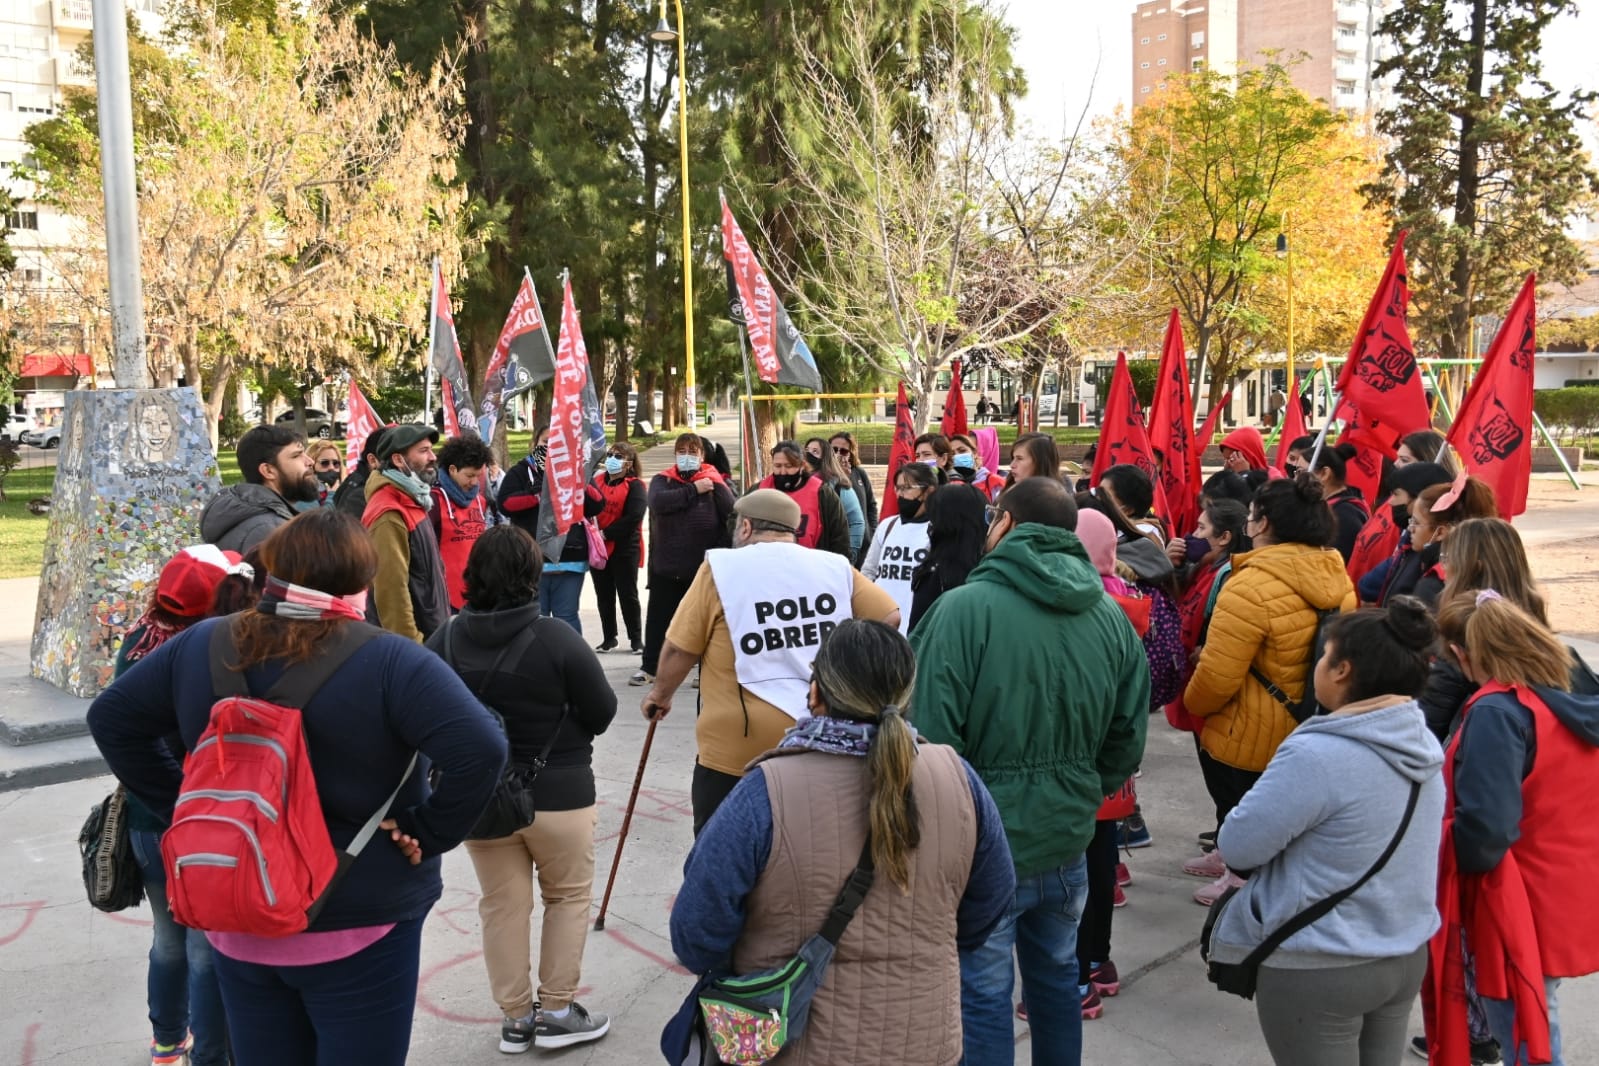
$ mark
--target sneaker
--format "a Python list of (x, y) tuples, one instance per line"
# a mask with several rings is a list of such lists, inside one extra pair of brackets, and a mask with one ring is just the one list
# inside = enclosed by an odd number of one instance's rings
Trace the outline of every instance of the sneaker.
[(636, 687), (640, 687), (653, 684), (654, 676), (642, 670), (638, 670), (628, 680), (629, 686)]
[(518, 1054), (528, 1051), (533, 1044), (537, 1007), (535, 1003), (534, 1011), (525, 1017), (521, 1018), (505, 1017), (502, 1023), (499, 1051), (508, 1054)]
[(1152, 837), (1141, 814), (1135, 811), (1118, 825), (1118, 847), (1124, 849), (1136, 849), (1150, 847), (1152, 843)]
[(1121, 886), (1117, 884), (1113, 891), (1113, 908), (1122, 908), (1126, 906), (1128, 901), (1126, 894)]
[(192, 1047), (193, 1041), (191, 1033), (181, 1043), (174, 1045), (163, 1045), (152, 1040), (151, 1047), (151, 1066), (181, 1066), (186, 1063), (188, 1054)]
[(1015, 1012), (1016, 1018), (1024, 1022), (1029, 1021), (1027, 1008), (1025, 1002), (1018, 1002)]
[(1079, 986), (1082, 994), (1082, 1020), (1093, 1020), (1102, 1016), (1104, 1009), (1099, 993), (1095, 989), (1092, 984)]
[(1120, 985), (1119, 975), (1113, 962), (1108, 961), (1092, 966), (1090, 972), (1090, 983), (1095, 991), (1105, 997), (1114, 997), (1119, 993)]
[(696, 690), (700, 688), (700, 676), (698, 670), (696, 670), (690, 682), (690, 687)]
[(618, 648), (618, 641), (614, 638), (608, 638), (595, 647), (596, 652), (601, 653), (606, 653)]
[(1230, 888), (1241, 887), (1245, 882), (1229, 871), (1214, 881), (1196, 890), (1193, 896), (1194, 900), (1203, 906), (1210, 907)]
[(573, 1000), (563, 1017), (557, 1017), (543, 1010), (538, 1011), (534, 1044), (541, 1049), (557, 1049), (597, 1040), (605, 1036), (609, 1029), (609, 1018), (603, 1014), (592, 1015), (577, 1002)]
[(628, 651), (629, 655), (642, 655), (644, 650), (642, 645), (636, 641), (631, 641)]
[[(1470, 1058), (1472, 1066), (1502, 1066), (1502, 1051), (1496, 1040), (1491, 1038), (1484, 1041), (1471, 1041)], [(1426, 1036), (1416, 1036), (1409, 1042), (1408, 1047), (1412, 1054), (1425, 1060), (1430, 1056)]]
[(1184, 863), (1182, 869), (1184, 873), (1191, 876), (1202, 877), (1208, 880), (1214, 880), (1224, 875), (1228, 871), (1219, 851), (1211, 851), (1198, 857), (1191, 859)]
[(1215, 830), (1208, 830), (1197, 834), (1197, 841), (1202, 848), (1209, 850), (1215, 848), (1217, 833)]
[(1124, 863), (1118, 863), (1116, 867), (1116, 884), (1120, 887), (1129, 887), (1133, 882), (1128, 866)]

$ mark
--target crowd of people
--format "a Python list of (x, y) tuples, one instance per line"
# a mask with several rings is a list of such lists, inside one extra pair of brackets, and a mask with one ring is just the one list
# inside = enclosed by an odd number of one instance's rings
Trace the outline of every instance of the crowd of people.
[[(695, 759), (687, 778), (695, 837), (670, 922), (677, 957), (706, 981), (780, 969), (825, 931), (835, 948), (782, 1052), (789, 1062), (1012, 1063), (1014, 1017), (1031, 1026), (1034, 1063), (1079, 1063), (1083, 1029), (1123, 987), (1112, 954), (1114, 917), (1131, 879), (1119, 851), (1151, 842), (1137, 790), (1151, 716), (1189, 734), (1216, 819), (1181, 872), (1196, 878), (1211, 971), (1247, 969), (1267, 1051), (1278, 1064), (1392, 1066), (1408, 1044), (1439, 1066), (1561, 1061), (1559, 981), (1599, 970), (1599, 926), (1570, 891), (1599, 850), (1599, 825), (1561, 816), (1599, 766), (1599, 680), (1555, 636), (1524, 550), (1488, 485), (1460, 470), (1430, 427), (1403, 437), (1372, 496), (1351, 483), (1356, 448), (1311, 437), (1286, 442), (1288, 472), (1272, 467), (1258, 429), (1229, 431), (1189, 528), (1173, 528), (1148, 471), (1126, 463), (1083, 478), (1046, 433), (1018, 435), (1003, 470), (988, 470), (972, 437), (923, 434), (878, 496), (852, 433), (775, 444), (760, 484), (738, 495), (721, 449), (693, 432), (673, 440), (671, 465), (646, 482), (630, 444), (611, 444), (582, 493), (582, 519), (544, 555), (537, 540), (548, 475), (545, 431), (503, 472), (484, 443), (402, 424), (375, 433), (347, 478), (341, 457), (274, 425), (250, 430), (237, 448), (242, 478), (205, 508), (201, 545), (174, 557), (127, 639), (115, 682), (92, 706), (89, 725), (136, 813), (133, 843), (157, 919), (150, 959), (151, 1063), (405, 1061), (423, 918), (440, 893), (439, 855), (464, 842), (478, 880), (488, 993), (502, 1013), (501, 1052), (563, 1047), (604, 1037), (611, 1022), (577, 1001), (593, 886), (596, 810), (593, 747), (618, 710), (599, 655), (636, 654), (643, 717), (658, 723), (695, 687)], [(161, 836), (188, 801), (184, 765), (206, 738), (229, 671), (249, 696), (295, 707), (332, 847), (347, 849), (303, 928), (283, 937), (183, 928), (166, 912), (170, 878), (186, 869)], [(585, 575), (593, 580), (603, 633), (591, 647), (577, 617)], [(485, 828), (506, 794), (526, 798), (526, 820)], [(534, 983), (531, 933), (535, 882), (543, 911)], [(700, 1032), (694, 1062), (719, 1062), (715, 1038)], [(1425, 1035), (1406, 1032), (1418, 994), (1428, 1007)], [(363, 819), (381, 824), (378, 846), (364, 849)]]

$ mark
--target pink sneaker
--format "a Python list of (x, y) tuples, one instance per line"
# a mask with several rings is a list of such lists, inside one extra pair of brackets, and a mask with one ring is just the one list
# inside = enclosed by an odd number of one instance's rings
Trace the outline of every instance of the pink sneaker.
[(1202, 877), (1208, 880), (1214, 880), (1226, 874), (1227, 870), (1219, 851), (1210, 851), (1184, 863), (1182, 868), (1184, 873), (1193, 876)]
[(1203, 906), (1208, 907), (1212, 906), (1228, 889), (1242, 886), (1244, 881), (1228, 871), (1214, 881), (1198, 889), (1193, 895), (1194, 900)]
[(1126, 906), (1128, 901), (1125, 893), (1121, 885), (1114, 886), (1113, 899), (1113, 908), (1122, 908)]
[(1093, 968), (1090, 974), (1090, 983), (1095, 991), (1103, 997), (1113, 997), (1118, 995), (1121, 983), (1114, 962), (1106, 961)]
[(1099, 994), (1093, 986), (1089, 985), (1082, 996), (1082, 1020), (1094, 1020), (1102, 1016), (1104, 1008)]
[(1125, 863), (1118, 863), (1116, 867), (1116, 884), (1121, 887), (1127, 887), (1134, 883), (1128, 867)]

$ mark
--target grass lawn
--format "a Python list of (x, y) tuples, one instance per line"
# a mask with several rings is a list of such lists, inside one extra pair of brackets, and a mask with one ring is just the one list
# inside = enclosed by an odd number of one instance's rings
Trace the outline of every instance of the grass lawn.
[[(860, 445), (888, 445), (892, 443), (894, 430), (893, 423), (868, 423), (829, 423), (803, 424), (799, 427), (801, 440), (816, 436), (827, 437), (835, 432), (849, 431)], [(1050, 433), (1059, 443), (1085, 445), (1097, 442), (1100, 432), (1098, 427), (1061, 427), (1053, 430), (1048, 424), (1040, 426), (1040, 432)], [(1014, 423), (990, 423), (998, 432), (998, 438), (1002, 446), (1013, 442), (1018, 434)]]

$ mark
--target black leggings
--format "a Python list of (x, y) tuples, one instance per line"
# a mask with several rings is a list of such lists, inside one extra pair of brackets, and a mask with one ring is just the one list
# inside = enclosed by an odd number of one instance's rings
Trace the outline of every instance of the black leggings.
[(637, 540), (625, 545), (615, 545), (606, 567), (602, 569), (591, 569), (604, 641), (609, 642), (617, 638), (616, 603), (620, 601), (622, 618), (627, 634), (630, 646), (640, 646), (641, 629), (638, 584), (639, 557)]
[[(1200, 746), (1198, 753), (1204, 783), (1215, 805), (1217, 832), (1225, 818), (1262, 776), (1261, 772), (1239, 769), (1217, 761)], [(1200, 739), (1196, 733), (1196, 747)]]
[(1092, 964), (1110, 961), (1111, 942), (1118, 857), (1117, 838), (1117, 820), (1098, 820), (1096, 824), (1096, 832), (1085, 852), (1088, 881), (1088, 895), (1080, 921), (1077, 938), (1078, 984), (1088, 984)]
[(709, 768), (696, 762), (693, 772), (691, 788), (691, 798), (694, 825), (693, 830), (696, 837), (742, 778)]
[(649, 597), (646, 612), (644, 648), (641, 667), (644, 673), (654, 676), (658, 671), (659, 656), (672, 618), (692, 583), (692, 579), (677, 579), (652, 573), (649, 579)]

